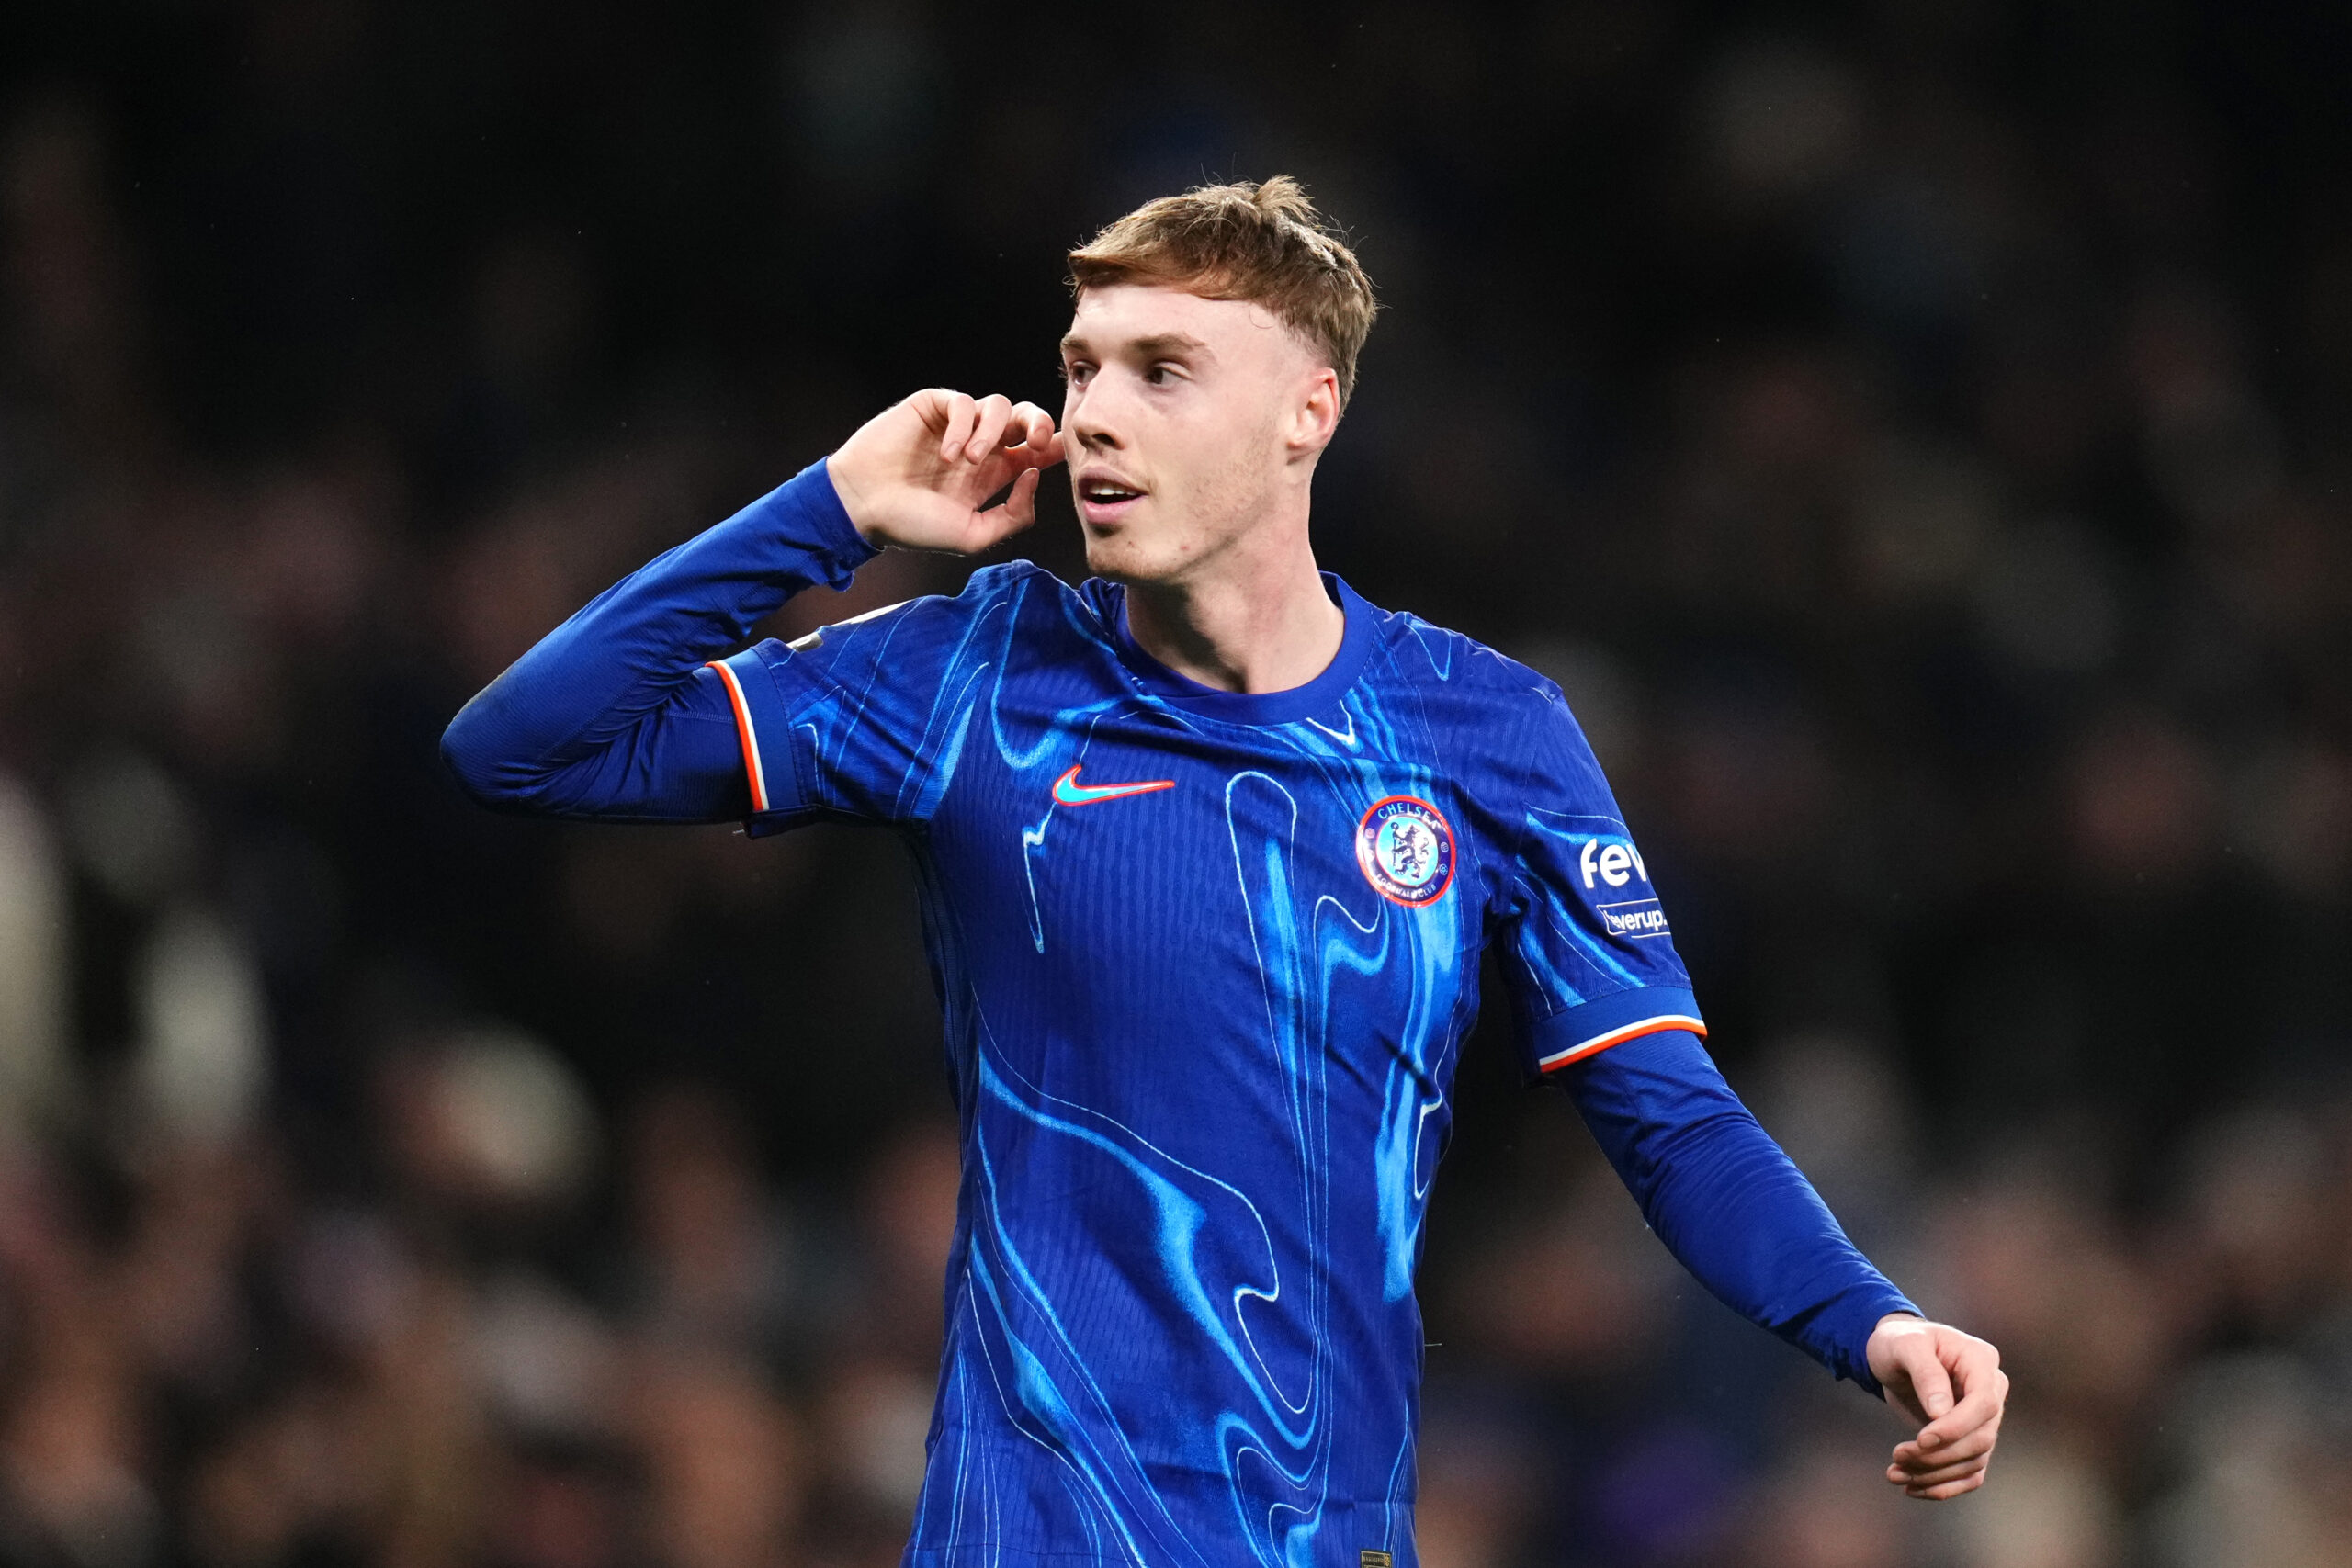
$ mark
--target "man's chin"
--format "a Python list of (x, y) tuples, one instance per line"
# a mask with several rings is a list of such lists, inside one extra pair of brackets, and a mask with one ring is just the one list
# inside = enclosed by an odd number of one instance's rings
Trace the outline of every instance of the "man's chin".
[(1158, 553), (1140, 547), (1136, 540), (1117, 535), (1097, 536), (1090, 533), (1084, 542), (1089, 574), (1125, 585), (1146, 585), (1169, 581), (1177, 575), (1173, 562), (1159, 558)]

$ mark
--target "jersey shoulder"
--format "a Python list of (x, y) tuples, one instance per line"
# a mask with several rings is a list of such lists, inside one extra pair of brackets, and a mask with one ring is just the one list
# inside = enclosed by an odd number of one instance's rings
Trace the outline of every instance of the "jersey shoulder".
[(953, 594), (933, 594), (904, 601), (857, 617), (857, 621), (885, 620), (905, 612), (919, 610), (967, 617), (982, 613), (1004, 602), (1044, 591), (1067, 599), (1074, 592), (1052, 573), (1026, 559), (1014, 559), (981, 567), (971, 573), (961, 589)]
[(1052, 572), (1026, 558), (1017, 558), (979, 568), (973, 572), (958, 596), (987, 599), (1022, 592), (1049, 591), (1058, 596), (1074, 597), (1077, 592)]
[(794, 655), (833, 650), (859, 645), (887, 642), (909, 634), (953, 637), (960, 628), (1031, 592), (1044, 588), (1066, 599), (1072, 592), (1051, 573), (1023, 559), (989, 565), (974, 571), (956, 593), (932, 593), (895, 602), (822, 626), (786, 645)]
[(1420, 716), (1430, 747), (1472, 817), (1504, 841), (1516, 841), (1532, 812), (1617, 818), (1612, 794), (1562, 689), (1554, 679), (1475, 638), (1404, 612), (1380, 612), (1384, 646), (1380, 674), (1392, 702), (1400, 698)]
[(1079, 626), (1098, 639), (1108, 636), (1101, 607), (1090, 592), (1094, 581), (1075, 587), (1048, 570), (1027, 559), (1014, 559), (978, 569), (973, 573), (958, 597), (978, 611), (1017, 601), (1025, 617), (1048, 613), (1052, 622)]
[(1388, 678), (1419, 690), (1423, 698), (1463, 710), (1483, 734), (1569, 717), (1568, 703), (1559, 684), (1526, 664), (1467, 635), (1436, 625), (1410, 612), (1373, 609)]

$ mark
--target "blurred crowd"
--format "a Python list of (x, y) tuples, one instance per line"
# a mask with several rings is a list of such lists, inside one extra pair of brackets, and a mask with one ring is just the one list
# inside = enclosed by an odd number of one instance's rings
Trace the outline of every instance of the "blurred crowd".
[[(1647, 0), (1503, 6), (1187, 6), (1109, 36), (914, 4), (660, 8), (220, 0), (175, 7), (19, 7), (0, 23), (0, 1562), (80, 1567), (855, 1568), (895, 1562), (922, 1471), (956, 1155), (902, 852), (883, 834), (577, 829), (475, 812), (436, 771), (438, 728), (504, 662), (621, 571), (790, 475), (888, 400), (931, 381), (1052, 400), (1062, 249), (1138, 199), (1205, 178), (1295, 172), (1352, 233), (1386, 307), (1317, 492), (1320, 556), (1371, 598), (1481, 636), (1563, 682), (1645, 843), (1728, 1072), (1873, 1256), (1928, 1310), (1999, 1343), (2017, 1388), (1989, 1488), (1930, 1509), (1879, 1479), (1898, 1423), (1702, 1295), (1655, 1243), (1560, 1099), (1517, 1083), (1496, 1020), (1472, 1043), (1422, 1289), (1431, 1339), (1419, 1532), (1430, 1568), (1684, 1564), (1792, 1568), (2293, 1568), (2352, 1559), (2352, 24), (2319, 6), (1884, 4), (1747, 13)], [(960, 581), (969, 563), (894, 553), (778, 615), (780, 633)], [(1064, 502), (1016, 550), (1082, 571)]]

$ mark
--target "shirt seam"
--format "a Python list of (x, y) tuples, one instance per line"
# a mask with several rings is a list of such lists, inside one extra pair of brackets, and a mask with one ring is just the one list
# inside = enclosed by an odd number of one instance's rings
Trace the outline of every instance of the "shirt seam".
[[(775, 665), (758, 654), (759, 644), (746, 650), (754, 654), (784, 719), (784, 733), (779, 739), (784, 766), (790, 772), (795, 807), (825, 809), (827, 803), (812, 799), (807, 787), (807, 779), (801, 768), (794, 736), (797, 726), (798, 711), (774, 680)], [(822, 669), (812, 668), (811, 673), (845, 697), (848, 691)], [(780, 808), (774, 805), (775, 791), (770, 789), (770, 810), (756, 815), (774, 816)]]
[[(1507, 872), (1510, 879), (1510, 903), (1519, 901), (1523, 885), (1521, 873), (1524, 867), (1524, 849), (1532, 825), (1532, 789), (1522, 788), (1520, 793), (1516, 824), (1510, 848)], [(1534, 716), (1544, 710), (1540, 706), (1533, 714), (1523, 716), (1512, 738), (1521, 743), (1515, 748), (1521, 756), (1530, 755), (1527, 742), (1531, 740)], [(1545, 706), (1558, 699), (1539, 690), (1538, 694)], [(1567, 1010), (1564, 1006), (1553, 1012)], [(1541, 1016), (1547, 1017), (1555, 1015), (1548, 1012)]]

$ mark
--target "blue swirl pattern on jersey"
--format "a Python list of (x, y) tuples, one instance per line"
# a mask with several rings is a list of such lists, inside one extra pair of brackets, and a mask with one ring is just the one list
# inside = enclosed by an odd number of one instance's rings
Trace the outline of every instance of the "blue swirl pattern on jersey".
[[(956, 598), (925, 598), (695, 671), (692, 665), (804, 582), (842, 580), (865, 554), (819, 468), (614, 588), (502, 677), (453, 724), (444, 750), (478, 797), (535, 810), (633, 819), (747, 815), (755, 834), (824, 817), (889, 824), (913, 849), (961, 1124), (963, 1171), (939, 1397), (909, 1563), (1346, 1564), (1376, 1549), (1408, 1565), (1422, 1331), (1412, 1288), (1458, 1050), (1476, 1013), (1479, 953), (1499, 952), (1528, 1072), (1557, 1067), (1668, 1243), (1734, 1304), (1857, 1378), (1868, 1323), (1909, 1305), (1867, 1265), (1704, 1061), (1696, 1006), (1637, 850), (1556, 687), (1468, 638), (1371, 605), (1327, 575), (1347, 628), (1330, 668), (1294, 692), (1215, 693), (1159, 667), (1127, 636), (1121, 589), (1094, 581), (1074, 589), (1025, 562), (982, 570)], [(1405, 796), (1408, 827), (1380, 836), (1371, 814)]]

